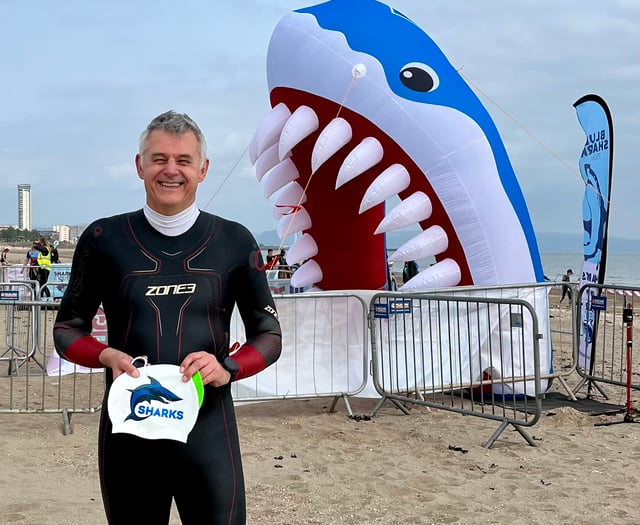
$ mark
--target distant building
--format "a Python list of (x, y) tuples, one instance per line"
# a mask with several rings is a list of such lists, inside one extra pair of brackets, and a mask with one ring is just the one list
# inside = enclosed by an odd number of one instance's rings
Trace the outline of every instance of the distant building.
[(66, 225), (52, 225), (52, 230), (57, 233), (57, 240), (61, 242), (71, 242), (70, 231), (70, 227)]
[(31, 201), (31, 184), (18, 184), (18, 228), (22, 230), (32, 230)]
[(72, 225), (74, 226), (69, 226), (69, 241), (75, 244), (82, 233), (86, 227), (86, 225)]

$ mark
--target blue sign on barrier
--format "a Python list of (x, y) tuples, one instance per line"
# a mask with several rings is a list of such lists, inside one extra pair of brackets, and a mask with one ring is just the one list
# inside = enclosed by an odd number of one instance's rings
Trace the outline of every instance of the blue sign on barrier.
[(17, 290), (0, 290), (0, 300), (11, 301), (15, 301), (19, 300), (19, 291)]
[(381, 303), (377, 303), (375, 304), (374, 305), (374, 318), (378, 318), (387, 319), (389, 318), (389, 308), (387, 304)]
[(374, 318), (381, 318), (388, 319), (391, 315), (411, 313), (412, 305), (411, 299), (389, 299), (387, 303), (378, 303), (374, 304)]
[(389, 302), (390, 310), (392, 314), (400, 314), (411, 313), (412, 304), (410, 299), (390, 299)]
[(604, 296), (592, 296), (591, 301), (591, 310), (598, 310), (602, 311), (606, 310), (607, 304), (607, 298)]

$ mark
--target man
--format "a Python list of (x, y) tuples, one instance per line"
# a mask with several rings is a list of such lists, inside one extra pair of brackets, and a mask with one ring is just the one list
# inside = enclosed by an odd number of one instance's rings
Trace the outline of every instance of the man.
[(51, 254), (50, 247), (46, 240), (42, 237), (37, 245), (38, 254), (37, 259), (37, 264), (39, 269), (38, 274), (38, 280), (40, 288), (40, 295), (43, 300), (51, 300), (51, 293), (47, 284), (51, 269)]
[(403, 269), (403, 283), (407, 282), (414, 277), (419, 273), (419, 269), (418, 265), (415, 261), (411, 260), (405, 262)]
[(56, 240), (53, 243), (51, 250), (51, 263), (54, 264), (58, 264), (60, 263), (59, 254), (58, 250), (59, 242), (60, 241)]
[(38, 242), (34, 240), (31, 248), (27, 252), (25, 256), (24, 263), (21, 273), (24, 274), (25, 268), (29, 267), (28, 275), (29, 279), (33, 281), (38, 281), (38, 257), (40, 253), (38, 249)]
[(270, 270), (274, 268), (277, 264), (278, 259), (273, 255), (273, 249), (269, 248), (267, 251), (266, 260), (266, 265), (265, 270)]
[[(563, 284), (562, 289), (563, 289), (561, 298), (560, 303), (568, 296), (569, 302), (571, 302), (572, 298), (572, 290), (571, 286), (567, 284)], [(572, 275), (573, 275), (572, 269), (568, 269), (562, 278), (562, 283), (569, 283)]]
[[(114, 433), (103, 402), (99, 442), (99, 466), (103, 499), (109, 524), (168, 523), (171, 504), (174, 498), (183, 524), (245, 524), (244, 482), (230, 382), (253, 375), (276, 361), (281, 353), (281, 331), (264, 272), (260, 252), (254, 237), (241, 225), (198, 210), (195, 203), (197, 185), (205, 179), (209, 165), (205, 139), (196, 123), (186, 115), (171, 111), (154, 118), (142, 134), (135, 164), (147, 196), (144, 209), (95, 221), (84, 231), (75, 250), (70, 278), (54, 328), (55, 347), (66, 359), (88, 367), (106, 366), (107, 396), (113, 380), (123, 373), (137, 378), (140, 374), (131, 362), (133, 356), (146, 356), (151, 364), (178, 364), (186, 382), (199, 370), (205, 387), (204, 400), (195, 425), (186, 444), (170, 440), (147, 440), (128, 434)], [(247, 341), (229, 358), (229, 323), (236, 304), (244, 322)], [(90, 337), (93, 316), (101, 304), (108, 323), (108, 346)]]

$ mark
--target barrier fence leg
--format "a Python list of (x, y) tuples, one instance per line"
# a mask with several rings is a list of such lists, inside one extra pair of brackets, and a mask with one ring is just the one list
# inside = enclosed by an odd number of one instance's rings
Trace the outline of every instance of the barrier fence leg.
[(62, 411), (63, 427), (63, 433), (64, 435), (68, 435), (72, 434), (71, 423), (70, 424), (71, 415), (70, 411), (67, 409), (63, 409)]
[(406, 415), (410, 415), (410, 411), (403, 405), (398, 401), (392, 398), (385, 396), (383, 396), (376, 404), (370, 413), (369, 417), (373, 418), (380, 409), (384, 403), (388, 400), (393, 403), (396, 407)]
[(519, 433), (527, 442), (531, 446), (536, 446), (536, 445), (532, 438), (518, 425), (511, 423), (507, 421), (503, 421), (498, 428), (487, 441), (483, 444), (483, 448), (488, 449), (492, 447), (495, 442), (509, 424), (512, 424)]
[(621, 421), (597, 423), (593, 426), (609, 426), (622, 423), (640, 423), (640, 421), (636, 421), (634, 416), (632, 415), (631, 396), (632, 368), (632, 361), (631, 357), (632, 353), (632, 335), (633, 313), (631, 304), (627, 304), (623, 311), (623, 321), (626, 326), (626, 332), (627, 336), (626, 345), (626, 397), (625, 414), (623, 420)]
[(352, 417), (354, 416), (351, 406), (349, 402), (347, 394), (342, 394), (334, 396), (332, 403), (329, 408), (329, 413), (334, 413), (338, 402), (341, 399), (343, 399), (349, 416)]

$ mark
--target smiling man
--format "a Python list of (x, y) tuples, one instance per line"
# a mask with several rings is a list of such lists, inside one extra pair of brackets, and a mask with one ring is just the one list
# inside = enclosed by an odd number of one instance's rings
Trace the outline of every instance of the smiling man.
[(171, 121), (172, 113), (165, 113), (157, 118), (163, 126), (149, 130), (141, 135), (140, 150), (135, 160), (138, 175), (144, 182), (148, 206), (160, 214), (167, 216), (176, 215), (194, 204), (198, 184), (205, 179), (210, 162), (206, 157), (206, 144), (203, 139), (199, 140), (194, 132), (180, 133), (180, 125)]
[[(230, 382), (256, 374), (277, 360), (281, 350), (281, 330), (265, 275), (260, 250), (252, 234), (239, 224), (196, 209), (196, 187), (205, 179), (209, 165), (205, 138), (196, 123), (187, 115), (169, 111), (154, 118), (142, 134), (135, 164), (146, 193), (146, 205), (140, 210), (97, 220), (86, 229), (76, 246), (70, 278), (54, 327), (55, 348), (68, 360), (88, 367), (106, 367), (106, 392), (101, 415), (99, 446), (99, 467), (104, 506), (109, 524), (144, 523), (168, 523), (173, 498), (183, 523), (245, 524), (245, 497), (241, 459)], [(204, 400), (186, 443), (168, 439), (146, 439), (127, 433), (114, 433), (106, 402), (114, 379), (123, 374), (140, 377), (131, 358), (145, 356), (149, 363), (177, 365), (185, 383), (198, 371), (204, 384)], [(236, 305), (244, 322), (247, 341), (229, 357), (229, 332), (232, 313)], [(91, 337), (92, 319), (101, 305), (105, 313), (108, 327), (108, 345)]]

